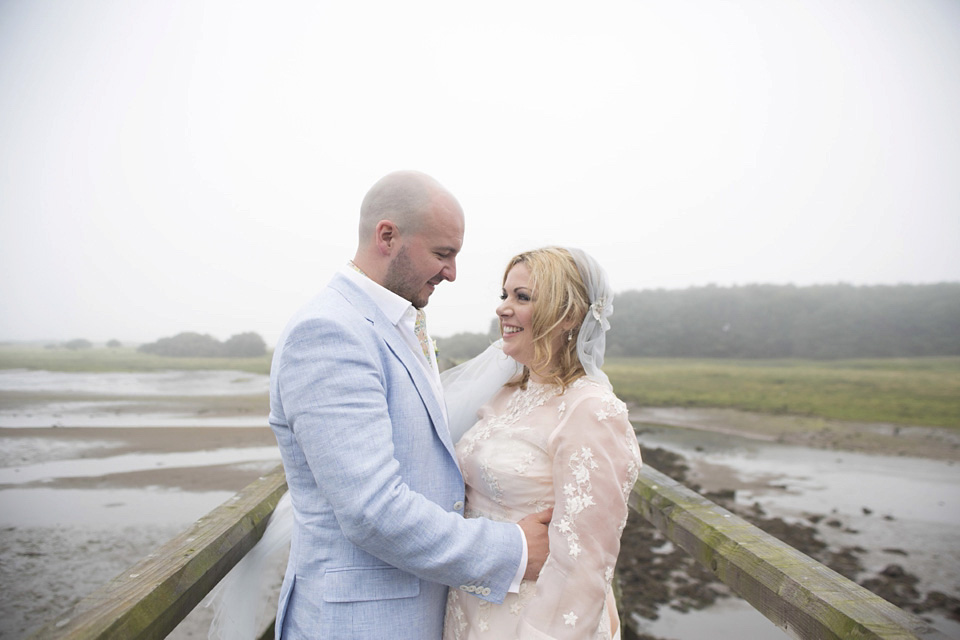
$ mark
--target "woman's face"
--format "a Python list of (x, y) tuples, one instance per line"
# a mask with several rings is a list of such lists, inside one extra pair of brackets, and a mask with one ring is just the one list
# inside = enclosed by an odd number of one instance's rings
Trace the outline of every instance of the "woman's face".
[(524, 263), (518, 263), (511, 268), (506, 277), (501, 295), (502, 302), (497, 309), (503, 341), (503, 352), (529, 368), (534, 358), (532, 317), (535, 303), (530, 281), (530, 271)]

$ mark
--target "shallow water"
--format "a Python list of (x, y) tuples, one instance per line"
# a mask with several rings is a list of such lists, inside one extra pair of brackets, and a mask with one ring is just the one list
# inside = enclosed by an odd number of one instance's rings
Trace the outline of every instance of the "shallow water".
[(101, 527), (114, 525), (123, 527), (151, 525), (166, 526), (175, 525), (186, 526), (231, 498), (235, 492), (224, 491), (188, 492), (166, 488), (155, 487), (142, 489), (72, 489), (16, 488), (0, 491), (0, 526), (21, 528), (36, 527)]
[[(0, 392), (20, 393), (15, 402), (0, 403), (0, 427), (13, 428), (36, 427), (125, 427), (188, 426), (262, 426), (266, 424), (266, 409), (262, 415), (242, 414), (238, 415), (197, 413), (196, 407), (182, 404), (176, 400), (203, 397), (265, 396), (269, 391), (269, 376), (236, 371), (175, 371), (84, 373), (16, 370), (0, 370)], [(52, 401), (49, 397), (61, 394), (68, 398)], [(30, 393), (43, 394), (43, 399), (31, 399)], [(144, 400), (156, 398), (155, 402), (145, 406)]]
[[(960, 465), (924, 459), (839, 452), (750, 440), (741, 437), (680, 428), (640, 425), (640, 447), (661, 447), (683, 455), (691, 468), (691, 479), (696, 483), (698, 471), (709, 470), (711, 475), (729, 478), (718, 487), (736, 490), (736, 504), (748, 507), (758, 502), (768, 515), (806, 524), (809, 515), (821, 514), (840, 523), (837, 527), (818, 525), (821, 538), (832, 547), (859, 546), (869, 550), (859, 558), (870, 575), (890, 564), (899, 564), (920, 578), (920, 591), (937, 590), (960, 597), (960, 507)], [(665, 608), (659, 621), (643, 623), (647, 633), (682, 640), (686, 638), (783, 638), (785, 634), (754, 611), (742, 611), (742, 606), (725, 604), (682, 615)], [(768, 626), (766, 633), (762, 624), (748, 635), (722, 632), (730, 620), (737, 620), (735, 630), (753, 615)], [(946, 634), (960, 638), (960, 625), (935, 615), (935, 624)], [(891, 552), (900, 549), (906, 556)]]
[(225, 415), (209, 416), (197, 415), (195, 411), (149, 411), (131, 412), (117, 409), (136, 406), (135, 402), (94, 401), (90, 402), (65, 402), (47, 403), (26, 409), (9, 410), (0, 408), (0, 427), (9, 428), (44, 427), (114, 427), (118, 428), (141, 427), (186, 427), (191, 426), (214, 427), (263, 427), (267, 422), (266, 412), (262, 415), (249, 415), (241, 416)]
[[(102, 458), (61, 460), (4, 468), (0, 468), (0, 485), (13, 485), (64, 478), (98, 477), (111, 474), (145, 470), (188, 468), (252, 462), (269, 461), (273, 467), (281, 460), (277, 446), (266, 447), (222, 448), (222, 449), (172, 453), (128, 454)], [(6, 492), (0, 490), (0, 501)]]
[(0, 371), (0, 391), (8, 391), (107, 395), (114, 396), (198, 396), (221, 395), (251, 395), (267, 393), (269, 389), (269, 376), (238, 371), (217, 370), (136, 372), (57, 372), (38, 370), (10, 369)]

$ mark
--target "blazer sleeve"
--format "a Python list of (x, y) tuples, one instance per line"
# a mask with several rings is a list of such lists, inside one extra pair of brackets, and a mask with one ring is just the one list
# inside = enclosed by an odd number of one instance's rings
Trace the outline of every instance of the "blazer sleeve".
[(548, 442), (548, 448), (553, 458), (555, 509), (549, 531), (550, 554), (536, 583), (536, 595), (524, 609), (518, 630), (520, 639), (580, 639), (594, 636), (600, 624), (606, 624), (605, 603), (610, 590), (620, 547), (620, 538), (628, 516), (627, 498), (636, 480), (641, 463), (639, 447), (624, 404), (611, 393), (604, 393), (601, 397), (587, 396), (565, 410), (564, 416)]
[[(519, 566), (523, 549), (522, 535), (515, 524), (463, 518), (410, 489), (401, 476), (400, 465), (394, 454), (393, 432), (406, 426), (393, 423), (387, 405), (387, 384), (400, 384), (385, 375), (381, 339), (365, 319), (358, 325), (313, 317), (293, 327), (283, 345), (278, 370), (279, 389), (284, 415), (318, 487), (331, 506), (343, 534), (353, 544), (385, 562), (426, 580), (456, 587), (469, 585), (478, 597), (501, 603)], [(455, 478), (459, 479), (454, 458), (447, 456)], [(436, 479), (451, 478), (451, 468)], [(394, 408), (393, 415), (402, 418), (403, 409)], [(411, 415), (415, 414), (423, 408), (414, 404)], [(417, 396), (409, 402), (422, 402)]]

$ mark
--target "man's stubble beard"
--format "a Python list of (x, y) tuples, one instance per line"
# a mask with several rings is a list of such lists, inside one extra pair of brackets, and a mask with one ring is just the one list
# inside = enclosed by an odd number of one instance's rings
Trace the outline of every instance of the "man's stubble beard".
[(383, 285), (386, 289), (407, 300), (416, 308), (422, 308), (426, 306), (429, 300), (429, 296), (421, 297), (421, 293), (425, 285), (425, 281), (421, 281), (415, 272), (412, 262), (408, 256), (406, 247), (401, 247), (395, 257), (390, 261)]

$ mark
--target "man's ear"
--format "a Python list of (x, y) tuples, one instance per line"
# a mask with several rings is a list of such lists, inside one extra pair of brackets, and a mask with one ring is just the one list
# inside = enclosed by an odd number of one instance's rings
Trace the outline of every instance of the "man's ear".
[(391, 255), (399, 244), (399, 231), (396, 225), (390, 220), (380, 220), (376, 227), (376, 245), (381, 255), (387, 256)]

